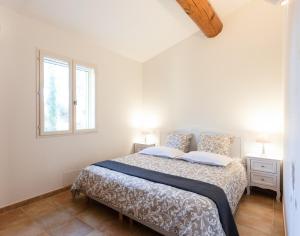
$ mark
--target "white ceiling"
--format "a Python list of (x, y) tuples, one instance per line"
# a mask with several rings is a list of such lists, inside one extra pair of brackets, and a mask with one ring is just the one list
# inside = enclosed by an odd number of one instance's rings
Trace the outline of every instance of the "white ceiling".
[[(13, 9), (23, 14), (31, 16), (51, 23), (59, 27), (81, 33), (85, 33), (88, 37), (92, 37), (98, 41), (102, 46), (130, 58), (143, 62), (149, 59), (193, 34), (199, 30), (197, 27), (174, 0), (0, 0), (0, 4)], [(220, 16), (222, 18), (229, 14), (250, 0), (210, 0), (211, 3)]]

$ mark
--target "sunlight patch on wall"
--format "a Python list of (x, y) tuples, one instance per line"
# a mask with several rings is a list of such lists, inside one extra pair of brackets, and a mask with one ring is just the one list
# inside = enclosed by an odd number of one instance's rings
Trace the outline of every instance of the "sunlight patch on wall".
[(265, 144), (266, 152), (267, 154), (278, 155), (282, 155), (282, 135), (284, 131), (283, 126), (283, 115), (280, 110), (272, 109), (257, 109), (249, 112), (246, 116), (244, 125), (247, 132), (247, 136), (245, 139), (245, 152), (248, 153), (257, 153), (257, 154), (261, 153), (262, 145), (258, 140), (262, 135), (268, 137), (269, 141)]
[(259, 110), (251, 112), (253, 113), (248, 114), (245, 120), (246, 121), (245, 126), (246, 130), (253, 132), (261, 133), (274, 134), (282, 134), (283, 132), (283, 116), (282, 112), (278, 111), (265, 109), (266, 110)]
[(152, 112), (146, 111), (148, 112), (142, 111), (144, 112), (138, 111), (133, 113), (131, 117), (130, 123), (133, 128), (137, 130), (136, 134), (133, 139), (134, 144), (135, 143), (142, 143), (151, 144), (155, 143), (155, 145), (158, 141), (158, 129), (160, 125), (160, 121), (158, 115)]
[(151, 112), (134, 112), (131, 117), (130, 125), (134, 128), (146, 130), (144, 129), (155, 129), (159, 127), (160, 123), (159, 119), (157, 115)]

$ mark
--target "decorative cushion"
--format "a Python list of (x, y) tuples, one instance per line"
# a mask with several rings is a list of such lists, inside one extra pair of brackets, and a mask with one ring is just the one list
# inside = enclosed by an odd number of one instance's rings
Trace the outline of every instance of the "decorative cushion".
[(172, 133), (167, 136), (167, 137), (165, 146), (175, 148), (183, 151), (184, 152), (189, 152), (191, 142), (192, 134), (176, 133)]
[(200, 134), (198, 146), (198, 151), (202, 151), (214, 153), (227, 156), (230, 156), (232, 147), (233, 139), (233, 137), (228, 135), (214, 135), (204, 134)]

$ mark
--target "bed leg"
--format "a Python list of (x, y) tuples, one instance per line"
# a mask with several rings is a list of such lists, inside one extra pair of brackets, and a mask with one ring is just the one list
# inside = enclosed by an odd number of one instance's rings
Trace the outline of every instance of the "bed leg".
[(129, 219), (129, 226), (132, 227), (133, 225), (133, 221), (130, 217)]
[(74, 191), (71, 191), (73, 201), (74, 200), (76, 199), (76, 198), (79, 194), (80, 193), (76, 190), (72, 190)]
[(90, 197), (86, 196), (86, 203), (89, 204), (90, 204), (91, 200)]
[(123, 222), (123, 214), (119, 212), (118, 219), (119, 217), (119, 221)]

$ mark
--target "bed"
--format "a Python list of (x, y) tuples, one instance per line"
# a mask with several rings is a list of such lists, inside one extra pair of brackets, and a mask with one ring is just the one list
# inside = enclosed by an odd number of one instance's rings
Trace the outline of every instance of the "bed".
[[(153, 182), (140, 178), (97, 166), (92, 165), (83, 169), (73, 185), (71, 190), (75, 194), (82, 193), (95, 200), (110, 207), (131, 218), (165, 235), (225, 235), (222, 226), (220, 222), (218, 210), (215, 203), (210, 199), (201, 195), (162, 184)], [(137, 153), (114, 159), (114, 161), (146, 169), (205, 182), (215, 185), (223, 189), (227, 197), (233, 215), (237, 208), (240, 199), (247, 185), (246, 171), (241, 158), (235, 158), (231, 164), (225, 167), (221, 167), (192, 163), (181, 160), (177, 160), (139, 154)]]

